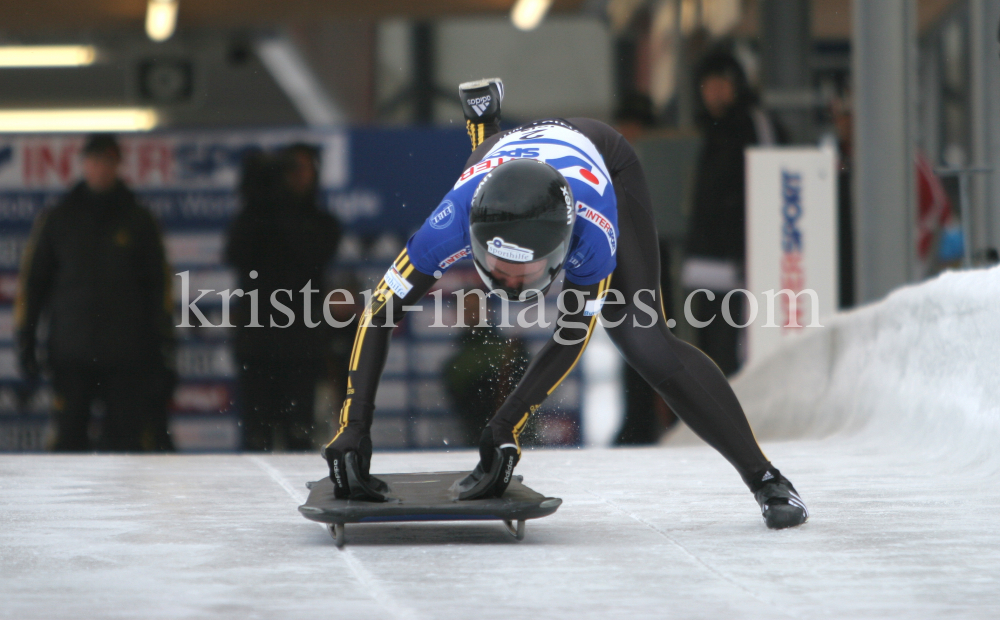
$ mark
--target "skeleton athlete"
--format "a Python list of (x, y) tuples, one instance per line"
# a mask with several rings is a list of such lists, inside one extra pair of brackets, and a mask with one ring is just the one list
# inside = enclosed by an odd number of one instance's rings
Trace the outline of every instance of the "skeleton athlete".
[(756, 498), (768, 528), (785, 528), (805, 523), (809, 513), (793, 486), (763, 455), (737, 398), (719, 368), (699, 350), (675, 337), (668, 329), (660, 297), (658, 241), (647, 186), (640, 163), (628, 142), (608, 125), (588, 118), (543, 119), (500, 133), (498, 123), (503, 87), (499, 78), (461, 85), (460, 91), (474, 150), (462, 175), (391, 265), (360, 321), (350, 361), (348, 388), (336, 435), (324, 450), (338, 497), (383, 502), (386, 485), (369, 474), (372, 451), (370, 435), (376, 390), (386, 360), (392, 327), (403, 314), (389, 309), (411, 307), (428, 292), (442, 273), (460, 260), (471, 259), (488, 289), (511, 300), (531, 301), (542, 295), (564, 270), (563, 302), (553, 337), (532, 360), (521, 381), (489, 421), (480, 440), (480, 462), (457, 487), (459, 500), (502, 496), (521, 454), (519, 437), (530, 416), (578, 363), (599, 317), (619, 351), (691, 429), (724, 456), (735, 468)]

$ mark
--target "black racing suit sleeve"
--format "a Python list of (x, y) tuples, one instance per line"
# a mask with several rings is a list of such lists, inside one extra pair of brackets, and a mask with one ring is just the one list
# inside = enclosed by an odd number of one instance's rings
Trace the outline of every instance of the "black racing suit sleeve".
[(388, 354), (392, 331), (408, 310), (428, 293), (437, 280), (434, 276), (420, 272), (411, 263), (405, 248), (393, 264), (393, 268), (410, 288), (401, 299), (383, 279), (376, 288), (365, 310), (360, 318), (349, 362), (349, 373), (345, 399), (339, 414), (337, 432), (326, 448), (333, 446), (343, 451), (356, 449), (362, 438), (369, 435), (375, 407), (375, 396)]
[[(555, 330), (552, 337), (530, 363), (519, 384), (500, 407), (488, 424), (493, 431), (494, 445), (515, 444), (520, 454), (520, 437), (530, 416), (569, 374), (581, 358), (596, 325), (600, 304), (610, 287), (611, 275), (598, 283), (586, 286), (576, 285), (565, 279)], [(592, 302), (588, 310), (587, 301)]]

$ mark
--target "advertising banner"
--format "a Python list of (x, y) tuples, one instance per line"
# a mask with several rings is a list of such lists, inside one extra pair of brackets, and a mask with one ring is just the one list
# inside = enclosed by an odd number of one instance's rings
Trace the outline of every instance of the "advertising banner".
[(749, 148), (746, 152), (746, 236), (747, 256), (746, 269), (747, 287), (754, 295), (756, 304), (750, 301), (752, 317), (755, 304), (757, 317), (748, 327), (748, 363), (768, 355), (787, 337), (822, 324), (822, 319), (836, 311), (838, 290), (837, 264), (837, 195), (836, 156), (833, 150), (813, 148)]
[[(359, 290), (376, 284), (407, 239), (423, 222), (462, 173), (469, 155), (469, 142), (464, 129), (389, 129), (357, 128), (325, 131), (299, 129), (214, 132), (168, 132), (120, 136), (123, 153), (122, 178), (159, 220), (173, 277), (175, 325), (181, 325), (182, 272), (192, 291), (213, 290), (196, 305), (212, 325), (222, 324), (221, 296), (213, 292), (235, 288), (236, 275), (223, 259), (229, 225), (241, 207), (238, 191), (243, 157), (253, 149), (269, 151), (300, 141), (320, 148), (320, 206), (338, 218), (344, 234), (338, 258), (330, 270), (331, 282), (344, 272)], [(33, 223), (45, 208), (55, 205), (67, 190), (81, 179), (83, 135), (1, 135), (0, 140), (0, 450), (41, 450), (52, 402), (52, 392), (46, 387), (26, 401), (14, 348), (14, 308), (21, 257)], [(409, 326), (434, 317), (430, 314), (415, 321), (405, 320), (395, 337), (378, 402), (379, 413), (373, 433), (379, 434), (379, 447), (403, 448), (447, 446), (454, 420), (441, 384), (442, 364), (452, 355), (458, 330), (423, 330)], [(240, 446), (238, 371), (231, 344), (232, 329), (220, 327), (178, 327), (176, 362), (180, 380), (171, 405), (171, 428), (176, 445), (185, 450), (229, 450)], [(570, 400), (556, 398), (565, 422), (556, 443), (575, 443), (580, 441), (576, 373), (560, 389)], [(470, 274), (478, 285), (475, 271), (455, 268), (441, 284), (448, 296)], [(537, 347), (552, 330), (538, 330), (526, 336)], [(545, 428), (558, 427), (551, 419)]]

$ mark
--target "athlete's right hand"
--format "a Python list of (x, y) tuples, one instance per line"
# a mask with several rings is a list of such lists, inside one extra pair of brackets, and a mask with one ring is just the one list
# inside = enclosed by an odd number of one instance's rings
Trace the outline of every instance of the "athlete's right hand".
[(335, 486), (335, 498), (377, 502), (387, 501), (385, 495), (388, 491), (388, 485), (383, 481), (369, 474), (372, 452), (371, 436), (349, 427), (342, 430), (334, 440), (323, 450), (330, 469), (330, 478)]

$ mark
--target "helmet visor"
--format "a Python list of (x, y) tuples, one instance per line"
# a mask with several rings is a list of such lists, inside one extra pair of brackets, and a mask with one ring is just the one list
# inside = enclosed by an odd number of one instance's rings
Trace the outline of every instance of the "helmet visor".
[(537, 259), (524, 262), (507, 260), (488, 252), (477, 252), (474, 244), (474, 263), (485, 284), (493, 291), (504, 291), (510, 300), (531, 301), (548, 289), (556, 278), (563, 265), (567, 250), (565, 242), (547, 255)]

